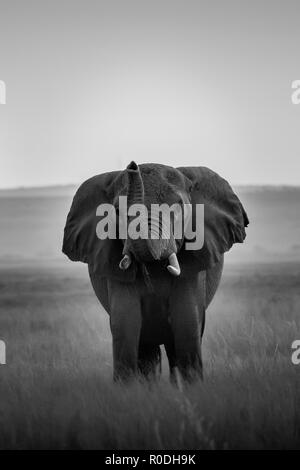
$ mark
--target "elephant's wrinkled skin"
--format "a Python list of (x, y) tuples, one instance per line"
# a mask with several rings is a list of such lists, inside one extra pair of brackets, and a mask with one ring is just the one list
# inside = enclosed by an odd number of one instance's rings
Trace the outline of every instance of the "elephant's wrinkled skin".
[[(154, 374), (160, 364), (160, 345), (165, 345), (172, 375), (176, 366), (184, 377), (188, 379), (202, 375), (201, 342), (205, 321), (205, 311), (216, 291), (222, 274), (224, 252), (228, 251), (235, 242), (243, 242), (248, 219), (243, 207), (227, 182), (211, 170), (203, 167), (182, 167), (177, 169), (163, 165), (153, 164), (136, 165), (133, 161), (125, 170), (98, 175), (86, 181), (76, 193), (66, 223), (64, 236), (63, 251), (72, 260), (88, 263), (90, 278), (97, 297), (109, 314), (113, 343), (114, 378), (125, 378), (138, 371), (146, 375)], [(150, 209), (150, 204), (192, 203), (194, 216), (195, 204), (204, 204), (204, 245), (197, 251), (185, 250), (184, 238), (175, 240), (172, 233), (168, 240), (119, 240), (99, 240), (96, 234), (96, 226), (99, 219), (96, 215), (96, 210), (100, 203), (111, 203), (117, 207), (120, 194), (128, 196), (128, 204), (141, 203)]]

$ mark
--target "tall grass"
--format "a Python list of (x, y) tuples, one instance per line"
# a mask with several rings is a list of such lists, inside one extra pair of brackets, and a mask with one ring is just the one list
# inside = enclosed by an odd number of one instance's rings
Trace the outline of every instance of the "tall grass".
[(300, 266), (295, 264), (227, 268), (221, 287), (207, 314), (207, 325), (203, 347), (205, 381), (176, 388), (169, 383), (166, 360), (164, 358), (162, 379), (156, 383), (146, 383), (138, 378), (125, 386), (112, 383), (112, 366), (111, 343), (107, 316), (98, 303), (91, 290), (85, 269), (54, 266), (43, 267), (29, 266), (0, 270), (0, 338), (5, 340), (7, 349), (7, 364), (0, 367), (0, 448), (89, 448), (112, 449), (183, 449), (300, 448), (300, 367), (291, 363), (291, 342), (300, 338)]

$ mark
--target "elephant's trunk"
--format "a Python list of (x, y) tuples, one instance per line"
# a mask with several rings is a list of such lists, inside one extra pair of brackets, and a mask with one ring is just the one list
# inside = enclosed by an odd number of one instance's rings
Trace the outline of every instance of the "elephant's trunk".
[[(140, 237), (136, 239), (131, 238), (126, 240), (123, 252), (123, 257), (120, 263), (120, 269), (127, 270), (132, 261), (131, 256), (131, 252), (136, 257), (138, 261), (147, 262), (168, 258), (169, 262), (168, 269), (170, 273), (176, 276), (180, 275), (180, 269), (176, 255), (177, 248), (171, 227), (167, 227), (164, 221), (161, 221), (158, 215), (149, 214), (149, 217), (144, 219), (140, 225)], [(135, 162), (131, 162), (126, 169), (128, 177), (128, 190), (127, 195), (128, 209), (134, 204), (144, 205), (144, 186), (139, 167)]]
[[(139, 167), (135, 162), (131, 162), (127, 167), (128, 183), (128, 190), (127, 194), (128, 208), (134, 204), (144, 204), (144, 186)], [(156, 258), (148, 245), (148, 221), (144, 220), (141, 224), (140, 230), (141, 238), (133, 239), (130, 240), (130, 246), (131, 250), (139, 261), (151, 261)], [(126, 242), (123, 254), (127, 254), (128, 248)]]
[(142, 179), (138, 165), (133, 161), (127, 166), (128, 184), (128, 190), (127, 194), (128, 206), (135, 204), (144, 204), (144, 188)]

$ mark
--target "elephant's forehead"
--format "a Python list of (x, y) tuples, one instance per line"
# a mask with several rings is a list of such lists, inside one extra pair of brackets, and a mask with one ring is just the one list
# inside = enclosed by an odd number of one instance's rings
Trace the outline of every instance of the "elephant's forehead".
[(152, 199), (164, 200), (169, 197), (176, 194), (177, 189), (182, 189), (183, 182), (180, 173), (175, 169), (168, 167), (160, 166), (162, 167), (141, 167), (141, 174), (143, 182), (144, 187), (145, 199), (145, 203), (148, 199), (150, 203), (153, 202)]
[[(148, 206), (154, 203), (163, 202), (172, 204), (172, 203), (176, 202), (178, 191), (182, 192), (185, 186), (184, 177), (181, 172), (174, 168), (158, 164), (141, 164), (139, 167), (144, 187), (145, 203)], [(119, 176), (116, 182), (114, 183), (113, 188), (115, 188), (115, 200), (121, 195), (128, 195), (128, 179), (126, 171), (123, 171)]]
[(139, 166), (142, 178), (144, 183), (151, 182), (155, 184), (155, 182), (163, 184), (170, 184), (175, 183), (180, 184), (183, 180), (182, 173), (178, 170), (172, 167), (164, 165), (158, 164), (143, 164)]
[(172, 185), (166, 180), (157, 177), (155, 181), (144, 180), (144, 201), (147, 206), (156, 202), (174, 203), (172, 202), (176, 197), (176, 188)]

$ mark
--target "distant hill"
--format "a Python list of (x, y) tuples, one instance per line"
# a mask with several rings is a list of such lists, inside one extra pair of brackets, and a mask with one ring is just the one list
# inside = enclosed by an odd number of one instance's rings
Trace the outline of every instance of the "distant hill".
[(8, 197), (51, 197), (66, 196), (73, 195), (76, 190), (79, 186), (74, 184), (73, 185), (61, 185), (38, 187), (21, 187), (9, 189), (0, 189), (0, 198), (3, 197), (7, 198)]
[(268, 261), (284, 260), (291, 261), (300, 259), (300, 187), (284, 186), (260, 186), (256, 187), (252, 186), (237, 186), (235, 189), (241, 200), (247, 212), (250, 222), (249, 228), (247, 230), (247, 238), (244, 246), (239, 246), (229, 255), (233, 258), (246, 257), (255, 261), (256, 259)]
[[(69, 185), (38, 188), (20, 188), (0, 191), (0, 259), (53, 258), (62, 258), (61, 249), (64, 223), (74, 194), (79, 185)], [(228, 260), (233, 262), (244, 261), (250, 262), (263, 261), (287, 261), (300, 260), (300, 187), (254, 186), (235, 186), (235, 191), (239, 196), (248, 214), (250, 222), (245, 243), (234, 247), (227, 256)]]

